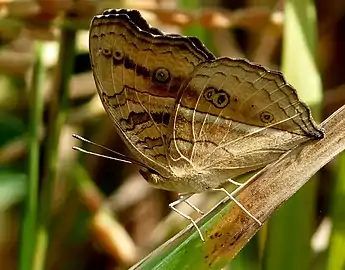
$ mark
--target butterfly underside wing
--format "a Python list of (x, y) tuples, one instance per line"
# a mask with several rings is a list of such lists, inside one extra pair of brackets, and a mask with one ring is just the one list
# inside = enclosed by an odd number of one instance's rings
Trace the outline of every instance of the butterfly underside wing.
[(272, 71), (242, 59), (235, 59), (224, 57), (213, 61), (209, 61), (199, 64), (181, 90), (174, 112), (175, 117), (170, 126), (169, 149), (170, 163), (173, 169), (186, 168), (202, 174), (215, 176), (215, 180), (206, 184), (211, 188), (217, 187), (227, 179), (262, 167), (276, 160), (284, 153), (299, 144), (312, 138), (323, 138), (323, 133), (313, 120), (309, 109), (298, 97), (296, 91), (284, 79), (280, 72)]
[(282, 74), (244, 60), (225, 57), (216, 59), (197, 38), (165, 34), (159, 30), (150, 26), (136, 10), (109, 10), (93, 19), (90, 31), (90, 52), (93, 71), (98, 92), (105, 109), (115, 124), (117, 131), (136, 158), (149, 167), (141, 173), (149, 182), (159, 188), (182, 192), (194, 193), (221, 186), (228, 179), (265, 166), (278, 159), (281, 155), (304, 141), (323, 137), (323, 132), (315, 123), (311, 116), (309, 108), (299, 99), (296, 92), (284, 79)]

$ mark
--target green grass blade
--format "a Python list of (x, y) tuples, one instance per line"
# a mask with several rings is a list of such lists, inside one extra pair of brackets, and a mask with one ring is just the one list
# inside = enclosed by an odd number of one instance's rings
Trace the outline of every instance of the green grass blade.
[(339, 157), (337, 161), (338, 165), (337, 177), (332, 194), (331, 211), (331, 217), (333, 225), (333, 228), (330, 240), (329, 247), (326, 270), (334, 270), (345, 269), (345, 258), (344, 254), (345, 248), (345, 209), (344, 205), (345, 199), (345, 155), (343, 152)]
[(231, 262), (228, 267), (227, 269), (230, 270), (257, 270), (261, 269), (259, 254), (259, 238), (257, 233), (249, 242)]
[(29, 126), (30, 130), (29, 137), (29, 162), (28, 179), (27, 192), (25, 202), (25, 210), (23, 214), (23, 222), (21, 236), (19, 268), (19, 270), (27, 270), (32, 269), (33, 246), (35, 246), (35, 236), (37, 216), (38, 184), (39, 186), (39, 164), (40, 152), (39, 131), (42, 125), (43, 103), (43, 92), (42, 85), (44, 74), (44, 67), (42, 61), (42, 45), (40, 42), (36, 42), (36, 54), (33, 72), (32, 87), (30, 93), (30, 99)]
[(45, 158), (45, 177), (41, 200), (40, 201), (40, 212), (37, 236), (37, 243), (35, 251), (35, 256), (34, 269), (37, 270), (44, 269), (45, 262), (49, 243), (49, 226), (51, 206), (51, 201), (53, 196), (53, 192), (57, 167), (58, 146), (61, 130), (66, 118), (68, 106), (68, 94), (70, 77), (73, 71), (75, 50), (76, 31), (65, 29), (61, 33), (61, 37), (59, 57), (56, 73), (53, 92), (52, 103), (50, 107), (49, 124), (47, 134)]

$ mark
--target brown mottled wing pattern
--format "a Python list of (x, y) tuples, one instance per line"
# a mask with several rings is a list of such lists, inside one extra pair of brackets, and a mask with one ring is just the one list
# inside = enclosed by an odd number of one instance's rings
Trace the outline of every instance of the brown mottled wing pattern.
[(170, 124), (171, 135), (168, 140), (170, 147), (170, 163), (173, 168), (190, 168), (202, 174), (211, 173), (215, 175), (215, 180), (220, 182), (224, 180), (264, 166), (278, 159), (280, 155), (303, 141), (312, 138), (322, 138), (323, 132), (315, 123), (312, 118), (308, 107), (300, 101), (295, 90), (285, 81), (281, 73), (270, 70), (242, 59), (218, 58), (217, 60), (205, 62), (198, 65), (192, 73), (188, 82), (181, 88), (175, 109), (175, 118)]
[[(138, 11), (134, 10), (108, 10), (101, 15), (95, 17), (91, 23), (89, 45), (93, 72), (98, 92), (105, 109), (115, 123), (118, 132), (135, 156), (140, 160), (163, 176), (169, 177), (170, 171), (167, 159), (167, 128), (169, 124), (180, 85), (186, 80), (197, 64), (203, 61), (214, 59), (213, 54), (208, 51), (198, 39), (185, 37), (177, 35), (167, 35), (147, 24)], [(170, 80), (164, 83), (157, 80), (157, 76), (164, 76)]]

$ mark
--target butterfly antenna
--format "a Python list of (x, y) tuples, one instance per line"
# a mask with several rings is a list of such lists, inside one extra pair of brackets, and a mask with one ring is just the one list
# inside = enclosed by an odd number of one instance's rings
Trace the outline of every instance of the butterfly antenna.
[(101, 148), (115, 154), (115, 155), (120, 157), (121, 158), (116, 157), (108, 156), (93, 152), (84, 149), (73, 145), (72, 149), (88, 154), (109, 159), (126, 163), (133, 164), (146, 168), (148, 167), (144, 164), (125, 155), (106, 147), (86, 139), (76, 134), (72, 134), (72, 137), (79, 140)]

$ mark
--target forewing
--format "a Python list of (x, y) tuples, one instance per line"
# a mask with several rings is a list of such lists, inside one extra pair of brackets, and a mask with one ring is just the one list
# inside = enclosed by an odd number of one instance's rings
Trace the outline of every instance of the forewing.
[[(138, 11), (132, 10), (110, 10), (94, 18), (91, 25), (89, 43), (92, 67), (98, 92), (105, 109), (115, 123), (118, 132), (122, 137), (127, 145), (137, 158), (163, 175), (167, 175), (168, 166), (166, 156), (166, 143), (167, 129), (180, 85), (189, 75), (197, 64), (208, 59), (214, 59), (213, 55), (205, 48), (199, 40), (175, 35), (166, 35), (157, 29), (152, 27), (143, 19)], [(164, 70), (160, 74), (167, 75), (169, 79), (163, 82), (156, 79), (157, 70)]]

